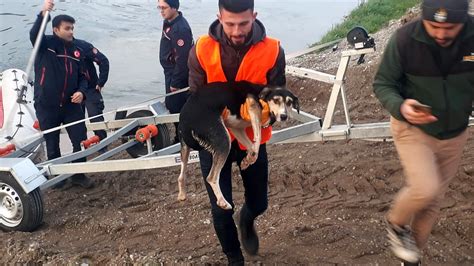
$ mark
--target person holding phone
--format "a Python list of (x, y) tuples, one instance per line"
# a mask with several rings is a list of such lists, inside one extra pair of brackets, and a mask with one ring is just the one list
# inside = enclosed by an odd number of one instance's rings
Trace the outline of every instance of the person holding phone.
[(440, 209), (440, 203), (452, 178), (456, 175), (461, 159), (463, 148), (468, 138), (468, 124), (474, 98), (474, 63), (472, 59), (474, 48), (474, 28), (473, 17), (468, 15), (468, 0), (422, 0), (422, 18), (400, 28), (391, 38), (387, 46), (373, 84), (375, 94), (382, 104), (391, 113), (391, 129), (395, 145), (404, 169), (406, 184), (398, 194), (386, 217), (390, 247), (396, 256), (406, 263), (419, 264), (422, 250), (426, 244)]

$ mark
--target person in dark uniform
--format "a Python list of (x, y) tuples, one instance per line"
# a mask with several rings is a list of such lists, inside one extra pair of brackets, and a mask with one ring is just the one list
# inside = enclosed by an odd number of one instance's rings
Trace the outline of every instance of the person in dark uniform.
[[(166, 94), (180, 89), (188, 87), (188, 74), (189, 70), (187, 64), (189, 52), (194, 43), (191, 29), (187, 21), (179, 10), (179, 0), (158, 0), (158, 8), (164, 20), (161, 40), (160, 45), (160, 62), (164, 70), (165, 80), (165, 84)], [(189, 93), (180, 93), (165, 98), (165, 104), (167, 108), (172, 114), (179, 113), (187, 98)], [(177, 131), (179, 123), (175, 123), (176, 132), (175, 139), (175, 143), (179, 143)]]
[[(109, 62), (108, 58), (90, 43), (86, 41), (78, 39), (74, 39), (74, 43), (81, 51), (83, 62), (83, 68), (84, 74), (88, 82), (88, 90), (86, 90), (86, 98), (84, 102), (84, 106), (87, 111), (89, 117), (92, 117), (103, 114), (104, 107), (104, 103), (101, 91), (108, 79), (109, 71)], [(94, 133), (102, 140), (106, 138), (107, 134), (105, 130), (95, 130)], [(90, 122), (99, 122), (104, 121), (104, 116), (99, 116), (99, 117), (91, 119)], [(97, 73), (94, 63), (96, 63), (99, 67), (99, 76)]]
[[(81, 105), (87, 90), (87, 82), (81, 70), (81, 52), (73, 42), (74, 18), (67, 15), (57, 15), (52, 22), (54, 35), (44, 35), (35, 61), (34, 105), (41, 130), (43, 131), (79, 120), (84, 119), (84, 114)], [(87, 139), (85, 123), (83, 122), (66, 128), (73, 147), (74, 152), (81, 151), (81, 141)], [(47, 156), (49, 160), (61, 157), (60, 146), (60, 130), (56, 131), (44, 135), (47, 151)], [(30, 32), (30, 39), (33, 45), (38, 35), (45, 11), (51, 11), (54, 6), (53, 0), (45, 0), (42, 10), (38, 16)], [(83, 174), (72, 175), (71, 183), (87, 188), (93, 187), (92, 181)], [(56, 184), (56, 188), (63, 187), (65, 180), (60, 183)], [(76, 161), (85, 162), (85, 158)]]

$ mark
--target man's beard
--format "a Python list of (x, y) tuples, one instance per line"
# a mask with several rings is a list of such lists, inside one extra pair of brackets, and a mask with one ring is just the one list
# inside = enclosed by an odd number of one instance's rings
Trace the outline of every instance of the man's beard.
[(242, 35), (240, 36), (235, 36), (238, 38), (232, 37), (231, 36), (231, 41), (234, 46), (242, 46), (244, 45), (246, 41), (246, 37)]
[(444, 47), (448, 47), (453, 43), (454, 39), (452, 38), (447, 38), (445, 39), (435, 39), (436, 42), (439, 46)]

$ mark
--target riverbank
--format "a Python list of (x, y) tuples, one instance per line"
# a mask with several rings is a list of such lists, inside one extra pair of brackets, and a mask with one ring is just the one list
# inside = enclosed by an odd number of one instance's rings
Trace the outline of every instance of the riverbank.
[(347, 37), (346, 36), (347, 32), (356, 26), (362, 26), (370, 33), (374, 33), (378, 31), (383, 27), (387, 25), (388, 22), (394, 19), (399, 18), (406, 13), (408, 9), (412, 8), (420, 4), (422, 0), (399, 0), (395, 1), (391, 0), (369, 0), (363, 2), (348, 15), (345, 18), (343, 22), (332, 27), (316, 44), (320, 44)]

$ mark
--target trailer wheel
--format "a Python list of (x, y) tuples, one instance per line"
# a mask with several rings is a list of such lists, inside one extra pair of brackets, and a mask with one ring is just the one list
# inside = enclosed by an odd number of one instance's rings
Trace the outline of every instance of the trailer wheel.
[(41, 193), (39, 187), (27, 194), (24, 191), (17, 182), (10, 174), (0, 173), (0, 228), (5, 231), (18, 231), (31, 232), (41, 225), (43, 221), (43, 203)]
[[(172, 144), (171, 141), (169, 130), (167, 126), (163, 124), (157, 124), (158, 132), (158, 136), (152, 137), (151, 141), (153, 146), (152, 150), (156, 151), (169, 146)], [(134, 158), (136, 158), (148, 154), (146, 143), (138, 143), (133, 146), (127, 149), (127, 152)], [(127, 119), (134, 118), (153, 116), (152, 112), (148, 110), (140, 110), (130, 114), (126, 117)], [(138, 128), (134, 128), (134, 129), (125, 134), (127, 136), (134, 136)]]

